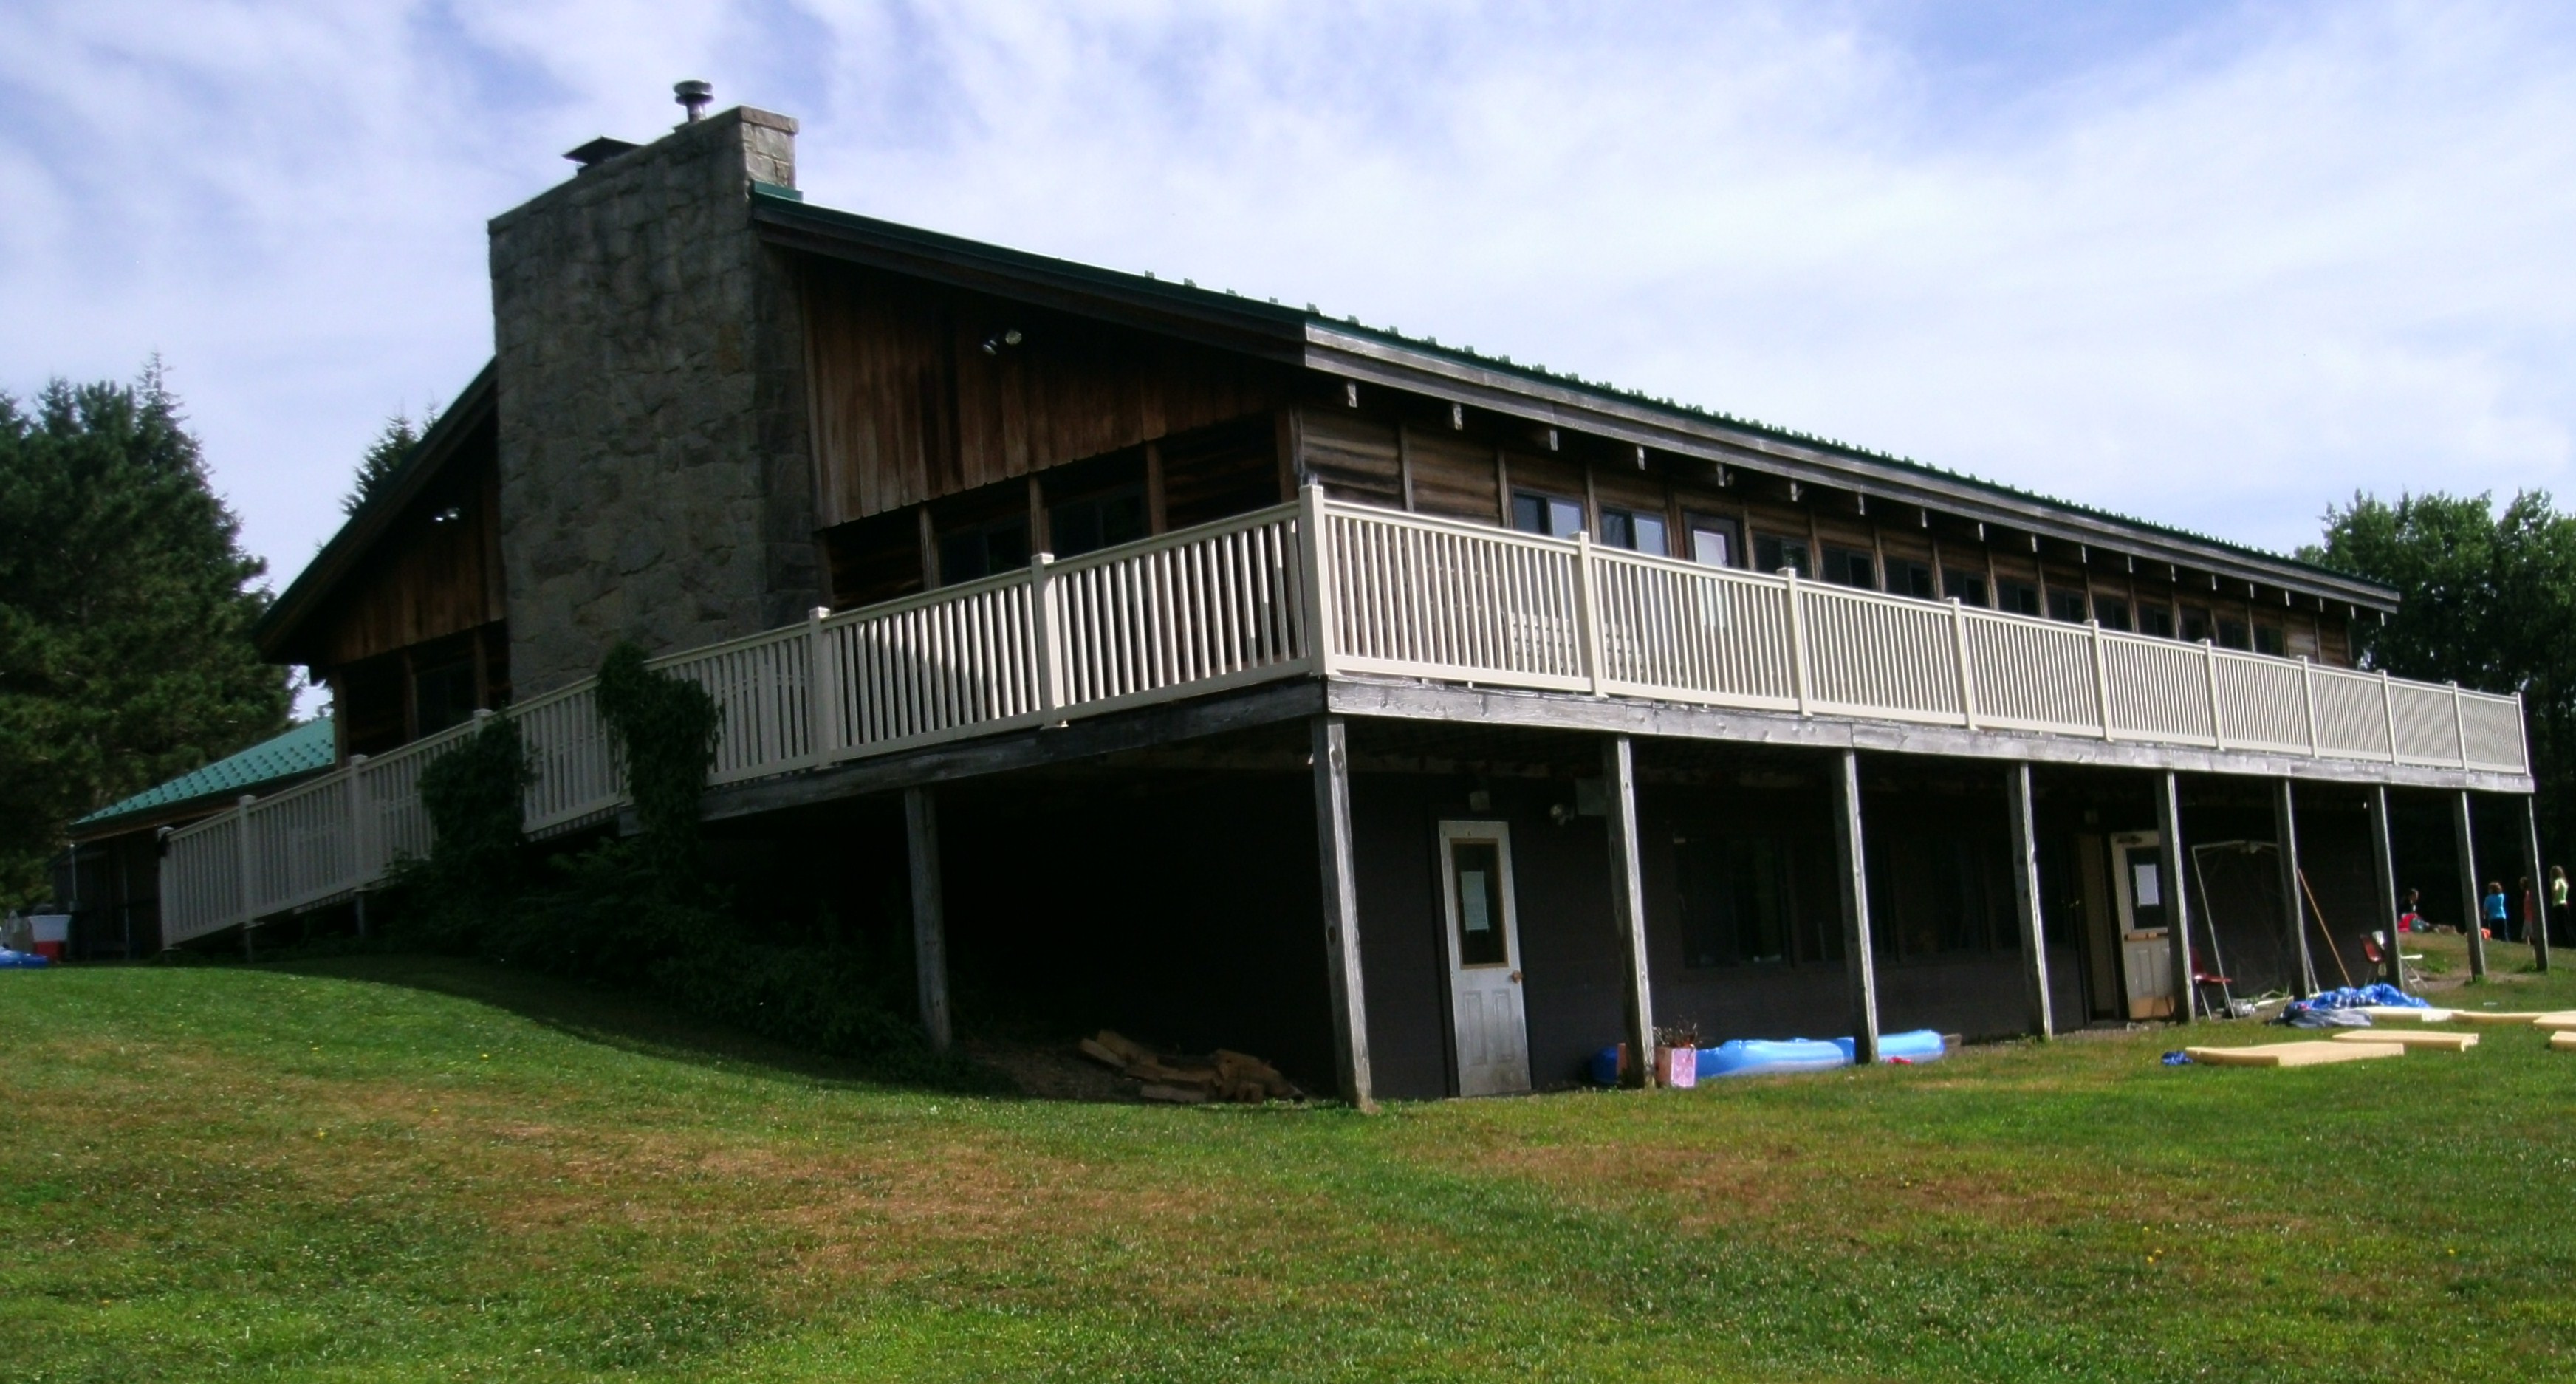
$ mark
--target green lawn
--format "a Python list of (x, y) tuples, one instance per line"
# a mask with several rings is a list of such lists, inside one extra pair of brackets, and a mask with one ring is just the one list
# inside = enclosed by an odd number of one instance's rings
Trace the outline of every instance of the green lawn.
[[(1676, 1378), (2504, 1379), (2576, 1375), (2576, 1063), (2526, 1028), (2488, 1029), (2478, 1051), (2290, 1072), (2161, 1067), (2172, 1031), (1976, 1049), (1938, 1066), (1755, 1081), (1665, 1095), (1589, 1094), (1395, 1107), (1372, 1119), (1339, 1109), (1176, 1109), (961, 1098), (877, 1089), (791, 1055), (504, 971), (443, 961), (371, 958), (269, 968), (98, 968), (0, 974), (0, 1358), (10, 1379)], [(2565, 972), (2455, 992), (2453, 1003), (2576, 1008)], [(2281, 1032), (2231, 1024), (2195, 1036), (2236, 1043)]]

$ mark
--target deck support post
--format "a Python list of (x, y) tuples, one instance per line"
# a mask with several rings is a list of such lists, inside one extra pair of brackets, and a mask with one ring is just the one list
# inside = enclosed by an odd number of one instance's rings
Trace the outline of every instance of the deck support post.
[(2387, 786), (2373, 785), (2367, 803), (2375, 881), (2379, 894), (2379, 915), (2385, 950), (2383, 960), (2387, 983), (2404, 989), (2404, 979), (2392, 831)]
[(2531, 916), (2525, 920), (2526, 940), (2532, 948), (2535, 966), (2541, 973), (2549, 970), (2548, 911), (2548, 890), (2544, 874), (2536, 818), (2536, 796), (2525, 796), (2523, 800), (2525, 821), (2524, 854)]
[(2160, 869), (2167, 887), (2166, 907), (2169, 945), (2177, 1002), (2173, 1011), (2177, 1022), (2187, 1024), (2193, 1021), (2196, 991), (2190, 935), (2191, 912), (2185, 872), (2187, 859), (2181, 832), (2178, 775), (2168, 770), (2158, 776), (2157, 793)]
[(1315, 800), (1317, 845), (1337, 1080), (1341, 1097), (1363, 1111), (1374, 1111), (1357, 909), (1357, 895), (1353, 849), (1346, 724), (1341, 717), (1324, 714), (1311, 722), (1311, 757)]
[(945, 949), (941, 859), (935, 798), (927, 788), (914, 787), (904, 790), (903, 801), (906, 827), (917, 986), (923, 1027), (933, 1050), (944, 1051), (951, 1045), (952, 1034)]
[(1613, 735), (1604, 744), (1603, 765), (1614, 920), (1619, 933), (1625, 971), (1623, 978), (1627, 1042), (1637, 1058), (1638, 1085), (1651, 1088), (1656, 1084), (1654, 1023), (1635, 785), (1633, 742), (1627, 735)]
[(2318, 974), (2310, 947), (2299, 861), (2293, 782), (2285, 777), (2275, 782), (2273, 807), (2282, 899), (2307, 995), (2319, 990)]
[(1844, 942), (1849, 980), (1855, 1064), (1866, 1066), (1878, 1062), (1878, 1016), (1857, 751), (1842, 750), (1834, 773), (1835, 837)]
[(2053, 1017), (2038, 871), (2031, 766), (2020, 761), (2007, 770), (2006, 781), (2015, 912), (2024, 953), (2027, 1007), (2031, 1033), (2044, 1040), (2053, 1035)]
[(2476, 864), (2470, 795), (2465, 789), (2455, 793), (2452, 806), (2457, 864), (2464, 911), (2462, 929), (2467, 940), (2472, 979), (2484, 980), (2488, 973), (2484, 929)]
[(236, 806), (238, 869), (238, 897), (242, 918), (242, 943), (245, 962), (255, 960), (254, 928), (256, 919), (255, 908), (256, 891), (254, 884), (255, 852), (252, 843), (249, 810), (255, 799), (255, 795), (243, 794), (238, 797)]

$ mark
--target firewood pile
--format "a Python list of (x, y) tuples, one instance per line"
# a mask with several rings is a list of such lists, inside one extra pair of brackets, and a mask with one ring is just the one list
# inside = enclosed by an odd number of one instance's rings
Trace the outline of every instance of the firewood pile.
[(1138, 1093), (1144, 1100), (1193, 1105), (1213, 1101), (1254, 1104), (1273, 1099), (1302, 1100), (1303, 1092), (1263, 1059), (1223, 1049), (1207, 1056), (1161, 1054), (1110, 1029), (1078, 1043), (1081, 1054), (1141, 1084)]

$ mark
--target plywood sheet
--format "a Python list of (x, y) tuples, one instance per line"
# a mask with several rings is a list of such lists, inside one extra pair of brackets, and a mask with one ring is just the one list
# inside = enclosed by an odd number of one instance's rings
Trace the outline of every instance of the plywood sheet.
[(2240, 1047), (2191, 1047), (2184, 1050), (2197, 1063), (2226, 1066), (2271, 1067), (2298, 1067), (2403, 1055), (2407, 1048), (2395, 1042), (2345, 1043), (2319, 1040)]
[(2430, 1024), (2450, 1022), (2455, 1019), (2455, 1011), (2442, 1008), (2419, 1008), (2399, 1006), (2364, 1006), (2359, 1010), (2378, 1023), (2399, 1022)]
[(2576, 1030), (2576, 1011), (2564, 1011), (2542, 1015), (2532, 1021), (2534, 1026), (2547, 1031), (2558, 1032)]
[(2554, 1051), (2576, 1052), (2576, 1031), (2564, 1031), (2551, 1034), (2549, 1047)]
[(2412, 1049), (2430, 1049), (2452, 1051), (2463, 1051), (2478, 1044), (2481, 1040), (2477, 1034), (2418, 1030), (2395, 1032), (2354, 1030), (2335, 1034), (2330, 1041), (2360, 1044), (2396, 1044)]
[(2456, 1020), (2477, 1024), (2520, 1024), (2529, 1023), (2548, 1016), (2544, 1011), (2495, 1011), (2462, 1009), (2456, 1013)]

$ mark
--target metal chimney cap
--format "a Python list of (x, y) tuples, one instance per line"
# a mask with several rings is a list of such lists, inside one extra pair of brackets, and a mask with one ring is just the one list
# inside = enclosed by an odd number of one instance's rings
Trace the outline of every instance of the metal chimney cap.
[(713, 89), (710, 82), (692, 79), (674, 83), (675, 101), (686, 109), (688, 123), (694, 123), (702, 119), (704, 108), (713, 100)]

